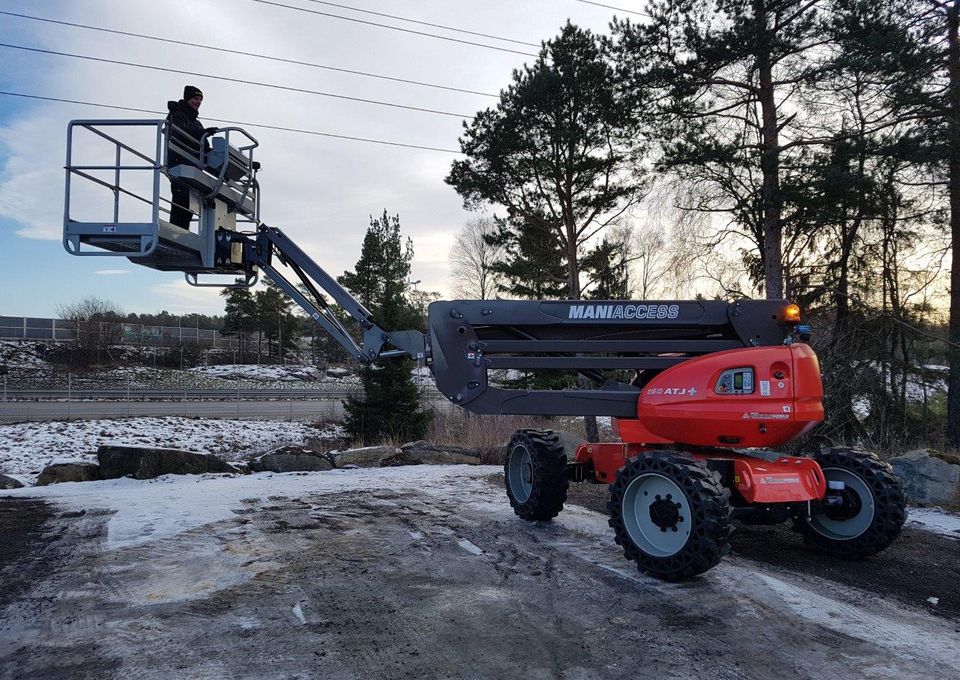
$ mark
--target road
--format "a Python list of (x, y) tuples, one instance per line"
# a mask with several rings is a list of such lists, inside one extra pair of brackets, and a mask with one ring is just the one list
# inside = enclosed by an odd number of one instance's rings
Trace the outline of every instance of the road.
[[(615, 546), (604, 515), (571, 503), (553, 523), (526, 523), (512, 515), (494, 467), (409, 467), (304, 474), (104, 481), (3, 492), (0, 504), (0, 678), (343, 678), (621, 678), (626, 677), (769, 680), (803, 678), (960, 678), (960, 632), (955, 614), (942, 614), (929, 605), (773, 563), (747, 545), (702, 577), (682, 584), (666, 584), (640, 575)], [(952, 539), (909, 529), (913, 540), (941, 551), (960, 545)], [(869, 561), (894, 583), (904, 577), (897, 559), (880, 555)], [(797, 537), (760, 534), (761, 541), (781, 541), (792, 550)], [(843, 563), (845, 572), (856, 573), (858, 563)]]

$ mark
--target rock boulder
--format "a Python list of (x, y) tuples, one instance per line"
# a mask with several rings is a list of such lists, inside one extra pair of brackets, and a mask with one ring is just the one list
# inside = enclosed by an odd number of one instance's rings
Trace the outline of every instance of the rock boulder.
[(16, 479), (2, 474), (0, 474), (0, 490), (7, 490), (12, 489), (21, 488), (25, 485)]
[(97, 452), (102, 479), (110, 479), (128, 476), (138, 479), (150, 479), (166, 474), (234, 473), (238, 471), (234, 467), (214, 456), (180, 450), (160, 448), (101, 445)]
[(36, 486), (44, 486), (57, 483), (94, 481), (101, 478), (99, 468), (96, 463), (79, 461), (75, 462), (63, 462), (50, 464), (42, 470), (36, 482)]
[(943, 460), (935, 451), (921, 449), (912, 451), (892, 459), (890, 463), (895, 473), (903, 482), (905, 494), (910, 501), (930, 505), (947, 504), (960, 502), (960, 465)]
[(325, 455), (306, 448), (296, 447), (284, 447), (248, 462), (248, 469), (252, 472), (260, 472), (267, 471), (280, 473), (284, 472), (305, 471), (325, 471), (333, 468), (331, 460)]
[(362, 468), (377, 467), (382, 467), (384, 460), (390, 461), (398, 455), (399, 449), (392, 446), (377, 446), (355, 449), (350, 449), (343, 451), (329, 453), (333, 457), (336, 468), (343, 468), (347, 466), (353, 466)]
[(398, 453), (381, 461), (381, 466), (417, 465), (422, 464), (435, 465), (458, 464), (480, 464), (481, 460), (479, 452), (451, 446), (434, 446), (422, 441), (402, 445)]

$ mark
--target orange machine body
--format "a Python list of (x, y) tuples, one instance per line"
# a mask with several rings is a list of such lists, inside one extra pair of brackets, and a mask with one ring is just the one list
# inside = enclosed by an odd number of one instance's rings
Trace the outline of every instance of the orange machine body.
[(627, 458), (656, 448), (677, 448), (701, 459), (728, 462), (732, 485), (748, 503), (798, 502), (822, 498), (827, 487), (818, 463), (806, 458), (782, 457), (772, 461), (733, 450), (778, 447), (803, 434), (823, 419), (822, 388), (818, 359), (808, 344), (798, 344), (734, 349), (691, 359), (661, 372), (643, 386), (638, 402), (637, 419), (614, 419), (613, 426), (618, 442), (580, 445), (577, 452), (577, 462), (592, 464), (597, 482), (611, 482)]

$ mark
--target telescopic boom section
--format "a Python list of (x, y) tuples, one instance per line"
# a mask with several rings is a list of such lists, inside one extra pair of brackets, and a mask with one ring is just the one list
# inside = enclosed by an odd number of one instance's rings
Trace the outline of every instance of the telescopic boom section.
[[(232, 231), (220, 231), (217, 241), (217, 260), (231, 260), (247, 269), (258, 268), (273, 281), (355, 358), (363, 363), (389, 358), (408, 357), (421, 360), (425, 355), (423, 332), (407, 330), (390, 333), (378, 326), (371, 313), (342, 286), (279, 229), (262, 224), (258, 229), (255, 237)], [(359, 325), (363, 332), (361, 346), (348, 332), (325, 299), (324, 292)], [(291, 281), (275, 265), (275, 261), (284, 265), (294, 273), (302, 287)]]

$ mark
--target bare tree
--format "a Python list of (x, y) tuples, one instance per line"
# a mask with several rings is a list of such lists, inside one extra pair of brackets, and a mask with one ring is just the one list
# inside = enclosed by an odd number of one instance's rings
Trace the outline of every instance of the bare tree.
[(634, 274), (634, 289), (640, 299), (649, 299), (672, 291), (665, 290), (664, 283), (671, 271), (671, 259), (665, 230), (659, 227), (648, 226), (635, 232), (632, 242), (633, 254), (635, 259)]
[(122, 309), (115, 303), (92, 296), (88, 296), (77, 302), (57, 307), (59, 317), (69, 322), (76, 335), (76, 341), (73, 346), (72, 361), (75, 365), (84, 366), (103, 363), (109, 356), (109, 348), (122, 340), (123, 332), (122, 324), (123, 316)]
[(497, 231), (496, 221), (491, 217), (483, 214), (467, 221), (458, 234), (448, 256), (451, 269), (451, 279), (454, 294), (460, 297), (471, 299), (490, 299), (497, 291), (501, 276), (490, 268), (503, 258), (504, 252), (503, 244), (491, 243), (488, 237), (492, 237)]

